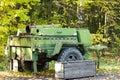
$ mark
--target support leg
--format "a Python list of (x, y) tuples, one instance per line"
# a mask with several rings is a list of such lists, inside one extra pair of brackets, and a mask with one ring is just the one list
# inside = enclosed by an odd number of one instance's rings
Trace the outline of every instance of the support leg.
[(100, 66), (100, 59), (101, 55), (100, 57), (100, 51), (98, 50), (96, 51), (98, 60), (97, 61), (97, 67), (99, 70)]
[(35, 60), (33, 63), (34, 73), (37, 73), (37, 62)]
[(10, 59), (10, 71), (13, 71), (13, 61), (14, 60)]

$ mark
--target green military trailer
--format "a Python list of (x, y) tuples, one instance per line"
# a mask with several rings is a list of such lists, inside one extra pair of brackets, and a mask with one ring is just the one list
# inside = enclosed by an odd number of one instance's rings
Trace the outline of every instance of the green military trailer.
[(36, 26), (26, 26), (26, 28), (24, 29), (18, 29), (18, 31), (16, 35), (10, 35), (9, 38), (9, 48), (10, 66), (11, 70), (13, 70), (16, 66), (19, 71), (28, 70), (32, 70), (35, 72), (44, 68), (47, 62), (49, 62), (52, 60), (54, 60), (62, 62), (67, 61), (71, 61), (82, 60), (86, 58), (88, 53), (86, 48), (92, 44), (91, 41), (90, 34), (88, 29), (78, 28), (65, 28), (55, 27), (60, 25), (38, 25)]

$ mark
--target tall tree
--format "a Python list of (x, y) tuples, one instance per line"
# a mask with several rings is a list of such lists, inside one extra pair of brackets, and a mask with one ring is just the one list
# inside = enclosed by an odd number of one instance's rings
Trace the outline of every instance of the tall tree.
[(33, 0), (35, 1), (31, 0), (0, 0), (0, 45), (1, 43), (0, 48), (0, 54), (3, 54), (4, 53), (4, 49), (3, 51), (5, 44), (6, 46), (7, 40), (8, 35), (13, 34), (15, 34), (18, 28), (24, 27), (27, 23), (30, 23), (30, 15), (29, 17), (28, 13), (32, 7), (32, 5), (36, 5), (36, 3), (37, 3), (41, 0)]

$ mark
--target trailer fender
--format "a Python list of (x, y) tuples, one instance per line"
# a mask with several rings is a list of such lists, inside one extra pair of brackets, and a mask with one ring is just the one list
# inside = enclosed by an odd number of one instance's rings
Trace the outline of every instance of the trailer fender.
[(62, 47), (63, 43), (60, 43), (56, 44), (52, 55), (60, 54), (59, 53)]

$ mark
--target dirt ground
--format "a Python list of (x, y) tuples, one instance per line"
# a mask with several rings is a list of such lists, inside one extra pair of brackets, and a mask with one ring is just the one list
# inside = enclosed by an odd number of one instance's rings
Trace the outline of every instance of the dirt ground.
[[(49, 76), (40, 75), (26, 74), (21, 74), (9, 72), (0, 72), (0, 80), (65, 80), (63, 79), (57, 79), (53, 76), (55, 75), (47, 75)], [(103, 74), (96, 74), (96, 75), (92, 77), (81, 78), (71, 79), (67, 79), (70, 80), (120, 80), (120, 73), (113, 73), (115, 74), (109, 73), (105, 73)]]

